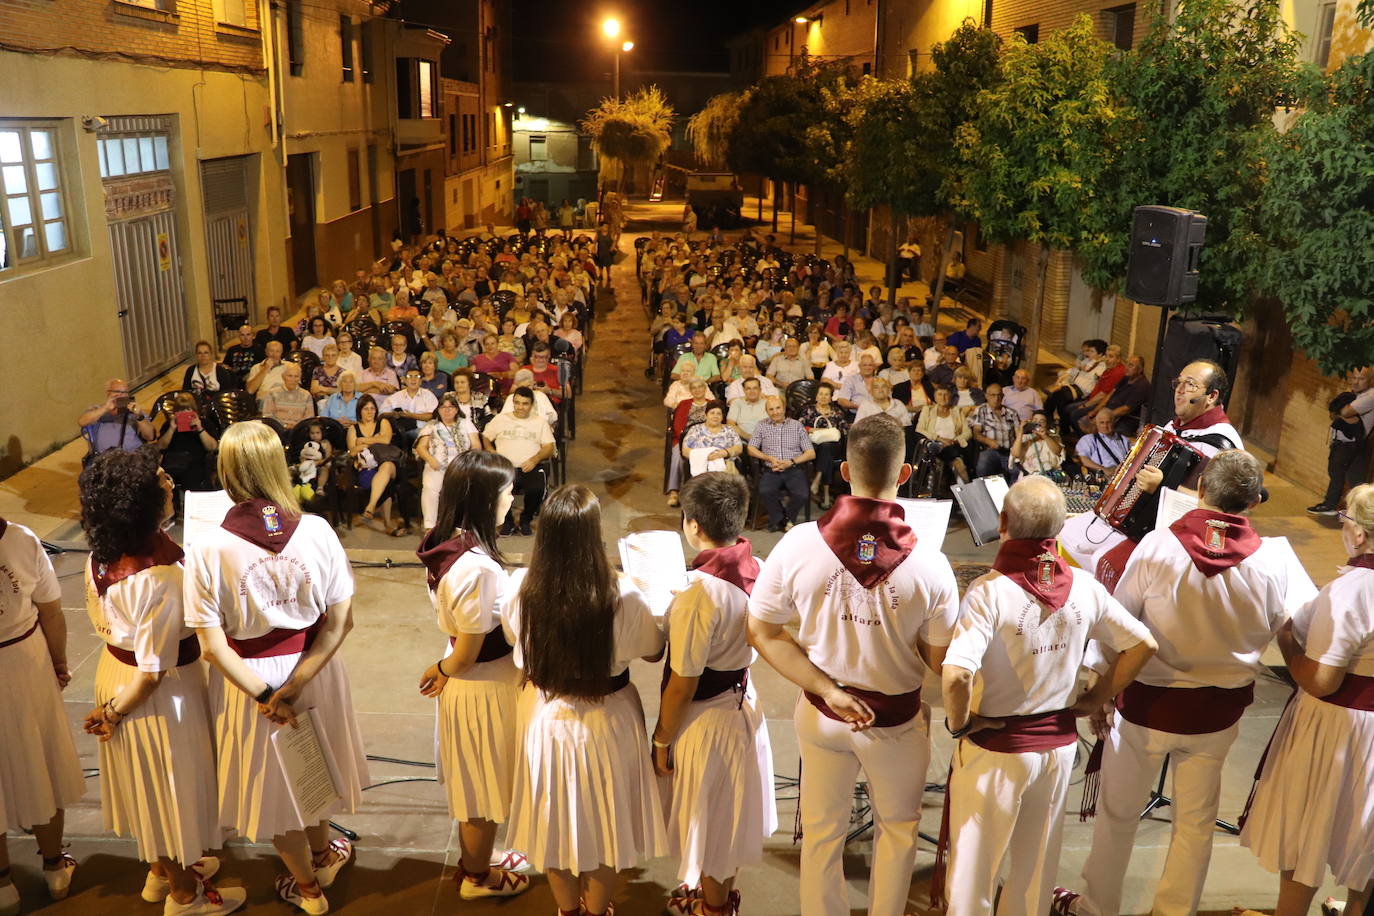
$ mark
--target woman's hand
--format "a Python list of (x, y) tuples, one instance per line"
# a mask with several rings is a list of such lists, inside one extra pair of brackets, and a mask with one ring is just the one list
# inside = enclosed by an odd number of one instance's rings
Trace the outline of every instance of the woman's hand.
[(113, 735), (115, 725), (106, 718), (104, 706), (100, 706), (92, 710), (83, 721), (83, 732), (97, 736), (102, 743), (108, 741)]
[(673, 774), (674, 768), (671, 745), (667, 747), (660, 747), (652, 745), (651, 755), (655, 773), (661, 777), (669, 777)]
[(728, 450), (722, 449), (715, 449), (709, 454), (708, 458), (711, 460), (728, 458), (729, 454)]
[(72, 678), (66, 661), (54, 662), (54, 673), (59, 685), (59, 689), (64, 690), (69, 684)]
[(427, 668), (422, 675), (419, 684), (419, 689), (422, 695), (433, 698), (438, 698), (441, 694), (448, 679), (440, 670), (438, 662)]
[(297, 699), (296, 690), (290, 689), (288, 685), (284, 685), (271, 695), (265, 703), (258, 704), (260, 712), (276, 725), (286, 724), (296, 728), (296, 715), (293, 704)]

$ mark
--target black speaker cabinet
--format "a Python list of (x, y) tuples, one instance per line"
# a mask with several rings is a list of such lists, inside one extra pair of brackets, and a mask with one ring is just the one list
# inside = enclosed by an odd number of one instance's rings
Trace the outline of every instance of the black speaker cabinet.
[[(1242, 341), (1242, 331), (1223, 317), (1192, 317), (1176, 315), (1169, 318), (1163, 346), (1155, 371), (1148, 422), (1162, 424), (1174, 417), (1172, 382), (1189, 363), (1203, 358), (1220, 364), (1226, 372), (1230, 383), (1234, 385)], [(1230, 387), (1222, 400), (1223, 406), (1230, 401)]]
[(1125, 295), (1136, 302), (1149, 305), (1176, 306), (1195, 301), (1197, 291), (1199, 256), (1203, 245), (1207, 221), (1205, 216), (1193, 211), (1161, 206), (1141, 206), (1134, 209)]

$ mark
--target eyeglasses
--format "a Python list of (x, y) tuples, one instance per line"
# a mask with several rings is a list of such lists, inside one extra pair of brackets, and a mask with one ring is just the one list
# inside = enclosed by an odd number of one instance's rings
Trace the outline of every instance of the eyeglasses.
[(1348, 521), (1354, 524), (1358, 524), (1355, 519), (1343, 510), (1338, 510), (1336, 514), (1343, 521)]
[(1175, 390), (1182, 390), (1186, 392), (1198, 391), (1203, 389), (1203, 385), (1193, 379), (1177, 378), (1171, 383), (1171, 387)]

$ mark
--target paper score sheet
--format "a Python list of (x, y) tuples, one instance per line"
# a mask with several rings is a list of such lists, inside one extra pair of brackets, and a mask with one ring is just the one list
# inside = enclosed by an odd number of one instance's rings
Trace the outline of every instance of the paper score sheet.
[(655, 530), (631, 533), (618, 541), (622, 569), (643, 594), (652, 613), (659, 618), (665, 616), (676, 592), (687, 589), (686, 562), (680, 535), (674, 531)]
[(323, 740), (323, 735), (317, 730), (313, 711), (297, 712), (295, 729), (288, 725), (277, 728), (270, 740), (287, 779), (295, 809), (303, 824), (310, 825), (317, 824), (334, 811), (341, 800)]

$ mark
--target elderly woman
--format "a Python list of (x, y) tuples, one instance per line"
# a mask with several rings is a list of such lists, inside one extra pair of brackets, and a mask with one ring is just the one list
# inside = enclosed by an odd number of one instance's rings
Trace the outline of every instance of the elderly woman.
[(336, 343), (331, 342), (322, 349), (322, 356), (323, 362), (315, 368), (310, 381), (310, 392), (316, 398), (327, 398), (338, 391), (338, 377), (345, 369), (339, 362), (339, 348)]
[(822, 380), (817, 387), (813, 403), (806, 408), (799, 419), (806, 429), (816, 452), (817, 475), (812, 482), (813, 497), (821, 508), (828, 508), (843, 488), (843, 483), (838, 474), (838, 466), (843, 457), (843, 441), (849, 426), (847, 412), (835, 402), (836, 386), (828, 380)]
[(726, 470), (735, 470), (729, 462), (743, 453), (743, 445), (738, 434), (725, 423), (726, 408), (722, 402), (713, 400), (706, 404), (703, 413), (703, 421), (688, 428), (683, 436), (680, 448), (684, 459), (690, 462), (694, 452), (705, 451), (707, 462), (721, 460), (726, 462)]
[(709, 388), (705, 380), (694, 376), (687, 383), (689, 396), (680, 401), (674, 409), (671, 430), (671, 452), (667, 485), (669, 506), (674, 507), (679, 506), (678, 493), (682, 479), (682, 457), (680, 446), (684, 432), (691, 425), (703, 422), (705, 418), (705, 408), (712, 401)]
[(362, 357), (354, 349), (355, 340), (352, 333), (346, 330), (340, 330), (336, 336), (336, 342), (338, 350), (338, 363), (342, 369), (353, 372), (356, 376), (361, 374), (364, 366)]
[(975, 386), (973, 372), (966, 367), (959, 367), (953, 374), (953, 384), (954, 406), (962, 410), (966, 418), (970, 415), (976, 407), (986, 402), (986, 397), (982, 389)]
[(1374, 781), (1370, 777), (1370, 762), (1374, 757), (1374, 487), (1364, 483), (1348, 492), (1339, 535), (1349, 564), (1313, 600), (1295, 612), (1278, 633), (1277, 644), (1298, 690), (1280, 717), (1241, 834), (1241, 844), (1253, 850), (1264, 868), (1281, 876), (1276, 916), (1303, 916), (1326, 877), (1347, 888), (1345, 912), (1354, 916), (1366, 911), (1374, 881), (1374, 856), (1369, 855), (1374, 831)]
[(393, 370), (398, 379), (403, 378), (410, 370), (419, 368), (415, 358), (409, 351), (410, 341), (408, 335), (397, 333), (390, 336), (390, 349), (387, 354), (386, 365)]
[(455, 397), (458, 408), (463, 417), (480, 430), (484, 427), (487, 420), (492, 414), (489, 400), (486, 394), (472, 390), (472, 375), (467, 370), (461, 370), (452, 376), (451, 381), (452, 389), (451, 393)]
[(464, 452), (482, 448), (477, 427), (463, 417), (456, 395), (447, 392), (440, 399), (432, 419), (420, 429), (416, 444), (416, 453), (423, 463), (421, 503), (424, 529), (427, 533), (436, 523), (440, 496), (445, 472), (451, 462)]
[(522, 366), (526, 361), (527, 354), (523, 338), (517, 334), (517, 323), (509, 314), (501, 322), (501, 331), (497, 339), (497, 349), (510, 354)]
[(439, 369), (437, 357), (433, 351), (424, 351), (420, 356), (418, 361), (421, 378), (421, 388), (430, 392), (435, 396), (436, 400), (451, 389), (451, 374)]
[(930, 459), (938, 458), (962, 481), (967, 481), (969, 477), (963, 455), (971, 437), (971, 432), (965, 421), (964, 412), (953, 406), (952, 392), (947, 388), (936, 388), (934, 404), (922, 409), (917, 425), (917, 434), (925, 440), (918, 443), (923, 458)]
[(878, 375), (887, 380), (894, 389), (899, 385), (908, 381), (907, 361), (904, 348), (894, 346), (888, 350), (887, 359), (887, 367), (880, 370)]
[(346, 427), (356, 423), (359, 398), (357, 378), (351, 371), (342, 370), (338, 378), (338, 390), (318, 402), (319, 416), (336, 420)]

